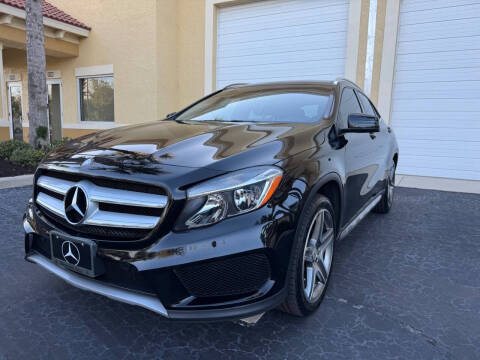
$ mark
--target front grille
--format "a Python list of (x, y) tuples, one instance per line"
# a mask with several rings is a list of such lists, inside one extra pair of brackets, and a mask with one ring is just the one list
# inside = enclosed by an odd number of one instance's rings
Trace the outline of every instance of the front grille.
[[(168, 197), (162, 188), (153, 186), (112, 180), (101, 180), (77, 174), (72, 174), (49, 171), (40, 174), (35, 185), (35, 198), (37, 207), (42, 214), (58, 228), (72, 234), (100, 240), (136, 240), (144, 238), (157, 226), (163, 217), (168, 201)], [(72, 210), (68, 210), (68, 203), (73, 201), (71, 189), (80, 188), (85, 197), (83, 203), (78, 202), (78, 208), (72, 216)], [(67, 212), (64, 203), (66, 198), (67, 204)]]
[(211, 297), (228, 296), (246, 294), (254, 292), (260, 289), (270, 277), (270, 265), (267, 256), (261, 253), (253, 253), (245, 255), (237, 256), (229, 258), (184, 266), (175, 269), (174, 271), (182, 284), (192, 296), (201, 297)]

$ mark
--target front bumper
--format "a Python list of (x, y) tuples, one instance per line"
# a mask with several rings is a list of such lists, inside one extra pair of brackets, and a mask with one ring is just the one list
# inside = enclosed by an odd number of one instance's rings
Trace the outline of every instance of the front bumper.
[[(53, 262), (45, 251), (38, 251), (32, 244), (35, 238), (46, 238), (50, 230), (57, 230), (48, 227), (48, 223), (43, 223), (32, 215), (35, 210), (34, 205), (30, 204), (24, 220), (26, 260), (39, 265), (77, 288), (93, 292), (115, 300), (142, 307), (172, 319), (189, 320), (224, 320), (245, 318), (264, 312), (277, 306), (285, 299), (285, 293), (283, 284), (291, 241), (287, 235), (280, 242), (275, 234), (275, 239), (266, 240), (264, 227), (258, 228), (257, 239), (243, 242), (249, 247), (229, 246), (229, 253), (219, 252), (219, 260), (255, 253), (268, 253), (273, 265), (271, 276), (264, 286), (256, 292), (238, 296), (234, 299), (222, 297), (215, 298), (190, 306), (187, 301), (192, 297), (182, 288), (186, 302), (171, 301), (171, 293), (178, 293), (178, 283), (163, 275), (167, 272), (171, 274), (185, 266), (201, 264), (218, 259), (211, 252), (221, 249), (222, 241), (210, 233), (219, 245), (216, 249), (211, 246), (203, 247), (197, 238), (196, 247), (186, 243), (183, 251), (172, 251), (160, 248), (160, 242), (167, 246), (171, 239), (157, 241), (147, 250), (136, 250), (134, 258), (126, 258), (122, 255), (130, 252), (110, 249), (98, 249), (100, 254), (109, 265), (110, 275), (115, 274), (119, 277), (129, 273), (130, 280), (121, 284), (108, 278), (104, 279), (91, 278), (71, 271)], [(163, 272), (153, 292), (136, 279), (156, 276)], [(252, 237), (252, 227), (247, 227), (242, 237)], [(242, 238), (241, 233), (231, 235), (229, 239)], [(190, 250), (195, 255), (189, 259), (185, 252)], [(151, 256), (155, 250), (160, 256)], [(258, 244), (256, 249), (252, 244)], [(139, 254), (145, 254), (141, 258)]]
[(80, 289), (85, 290), (105, 296), (114, 300), (142, 307), (168, 318), (179, 320), (225, 320), (246, 318), (269, 310), (279, 305), (285, 299), (285, 292), (282, 291), (268, 298), (248, 305), (244, 305), (221, 309), (191, 310), (167, 310), (162, 303), (157, 297), (151, 295), (138, 293), (102, 283), (62, 268), (41, 255), (37, 254), (26, 255), (26, 260), (39, 265), (48, 271), (61, 278), (70, 284)]
[(26, 256), (26, 260), (39, 265), (48, 271), (61, 278), (70, 284), (80, 289), (90, 291), (107, 297), (119, 301), (133, 305), (137, 305), (140, 306), (164, 316), (168, 316), (167, 311), (157, 297), (150, 295), (132, 292), (121, 288), (99, 282), (87, 277), (65, 269), (57, 265), (56, 265), (47, 258), (37, 253), (33, 253)]

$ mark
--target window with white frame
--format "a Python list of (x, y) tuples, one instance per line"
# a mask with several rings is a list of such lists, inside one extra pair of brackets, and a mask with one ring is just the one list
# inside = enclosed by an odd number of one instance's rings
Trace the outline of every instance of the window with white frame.
[(78, 78), (79, 98), (79, 103), (80, 121), (105, 122), (114, 122), (114, 79), (113, 75), (102, 75), (100, 76), (86, 76)]

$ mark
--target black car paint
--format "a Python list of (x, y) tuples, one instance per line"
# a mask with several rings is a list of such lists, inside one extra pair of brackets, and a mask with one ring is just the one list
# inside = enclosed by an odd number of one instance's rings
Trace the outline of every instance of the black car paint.
[[(327, 117), (314, 124), (286, 124), (230, 123), (214, 121), (176, 121), (174, 116), (166, 120), (109, 130), (78, 138), (48, 156), (38, 169), (36, 177), (44, 170), (75, 172), (88, 176), (155, 185), (167, 189), (171, 202), (166, 217), (148, 238), (132, 242), (98, 241), (98, 253), (100, 257), (114, 262), (127, 264), (135, 271), (146, 274), (152, 271), (254, 251), (265, 251), (271, 261), (275, 283), (268, 293), (258, 299), (239, 302), (232, 307), (213, 304), (207, 309), (180, 310), (171, 308), (171, 317), (184, 319), (241, 317), (273, 307), (283, 300), (284, 281), (297, 222), (306, 204), (326, 186), (338, 196), (336, 207), (339, 229), (343, 228), (370, 199), (383, 191), (388, 170), (398, 154), (398, 148), (393, 134), (381, 119), (379, 133), (348, 133), (336, 135), (341, 127), (337, 115), (343, 88), (353, 86), (348, 82), (341, 81), (337, 83), (322, 82), (276, 83), (257, 85), (258, 89), (315, 87), (333, 93), (331, 108)], [(267, 205), (250, 213), (235, 217), (207, 227), (185, 231), (174, 231), (174, 225), (182, 210), (186, 197), (185, 189), (194, 184), (227, 172), (257, 165), (276, 165), (285, 171), (279, 188)], [(26, 216), (36, 233), (47, 235), (53, 228), (41, 214), (33, 218), (27, 214), (35, 213), (35, 206), (32, 202)], [(164, 300), (169, 298), (160, 291), (156, 294)]]

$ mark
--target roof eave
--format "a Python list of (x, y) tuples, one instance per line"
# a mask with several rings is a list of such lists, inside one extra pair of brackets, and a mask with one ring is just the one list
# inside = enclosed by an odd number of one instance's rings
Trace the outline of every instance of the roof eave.
[[(89, 36), (90, 30), (70, 24), (57, 20), (44, 16), (43, 21), (44, 26), (47, 26), (56, 29), (65, 31), (76, 35), (80, 37), (85, 38)], [(0, 13), (8, 14), (21, 19), (25, 20), (26, 16), (26, 10), (18, 8), (13, 6), (0, 3)]]

